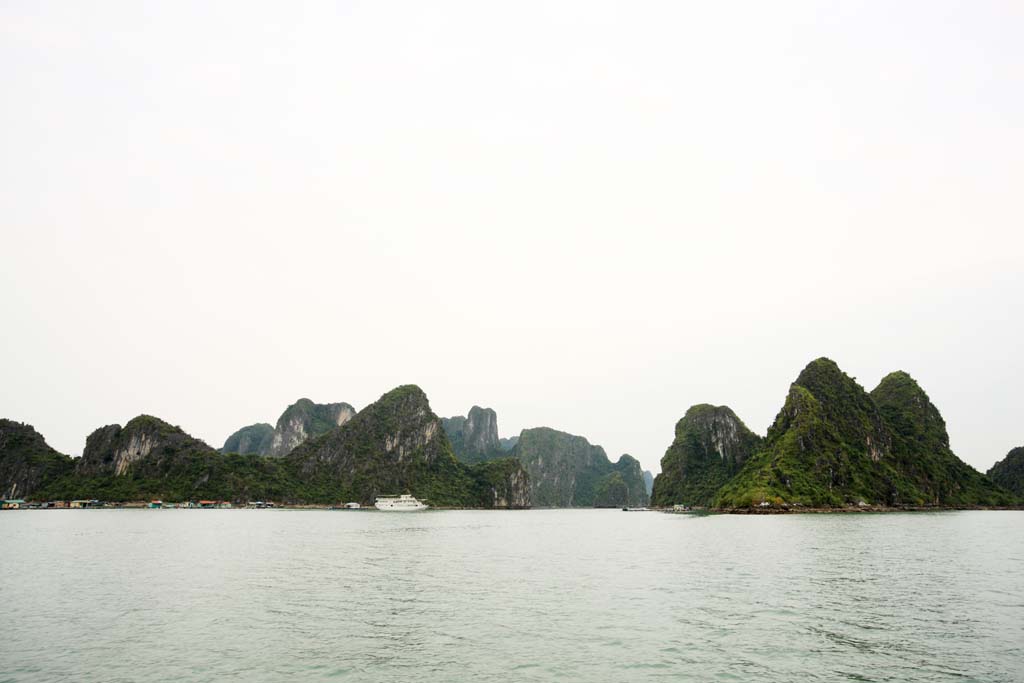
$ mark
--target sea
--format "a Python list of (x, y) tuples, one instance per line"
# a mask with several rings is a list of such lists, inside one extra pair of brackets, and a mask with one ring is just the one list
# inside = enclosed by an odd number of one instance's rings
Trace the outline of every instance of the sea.
[(980, 511), (742, 516), (601, 510), (430, 511), (418, 513), (312, 510), (100, 510), (0, 511), (0, 629), (0, 681), (154, 682), (159, 681), (486, 681), (517, 682), (540, 681), (1024, 681), (1024, 511)]

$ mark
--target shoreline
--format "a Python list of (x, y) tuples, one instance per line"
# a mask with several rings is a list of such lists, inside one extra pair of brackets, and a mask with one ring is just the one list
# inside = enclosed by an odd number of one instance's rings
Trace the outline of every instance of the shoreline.
[[(878, 514), (920, 512), (985, 511), (1024, 511), (1024, 505), (1010, 506), (867, 506), (821, 507), (794, 506), (786, 507), (710, 508), (696, 508), (677, 510), (670, 507), (652, 507), (642, 510), (630, 510), (636, 512), (642, 511), (684, 515), (756, 515), (821, 514)], [(149, 503), (140, 501), (102, 502), (78, 507), (60, 506), (43, 507), (42, 504), (28, 503), (16, 508), (4, 508), (2, 512), (49, 510), (138, 510), (142, 509), (209, 510), (312, 510), (346, 512), (381, 512), (371, 505), (355, 508), (345, 508), (337, 505), (319, 504), (277, 504), (265, 507), (256, 507), (244, 503), (203, 507), (174, 504), (153, 508)], [(530, 507), (430, 507), (427, 511), (514, 511), (537, 510), (621, 510), (617, 507)]]
[(694, 514), (760, 515), (809, 514), (879, 514), (907, 512), (940, 512), (963, 511), (1023, 511), (1024, 506), (859, 506), (837, 507), (801, 507), (733, 508), (703, 508), (677, 511), (670, 508), (651, 508), (657, 511), (672, 514)]

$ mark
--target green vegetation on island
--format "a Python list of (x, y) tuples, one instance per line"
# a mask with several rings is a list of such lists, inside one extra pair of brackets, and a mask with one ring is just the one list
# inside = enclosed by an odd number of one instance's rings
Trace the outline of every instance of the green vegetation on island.
[(996, 506), (1016, 503), (1013, 496), (958, 459), (949, 448), (944, 423), (927, 396), (906, 373), (892, 373), (870, 395), (828, 358), (811, 362), (798, 377), (760, 449), (747, 462), (737, 475), (718, 491), (713, 504), (731, 509), (765, 504), (815, 507), (880, 506)]
[[(589, 507), (608, 504), (638, 506), (646, 505), (648, 500), (639, 461), (625, 454), (615, 464), (609, 460), (603, 448), (590, 444), (585, 438), (548, 428), (542, 427), (523, 430), (510, 455), (522, 462), (530, 478), (531, 500), (534, 506), (555, 507)], [(625, 484), (624, 502), (620, 503), (608, 503), (612, 495), (624, 497), (611, 491), (622, 491), (618, 484), (619, 479)], [(614, 473), (620, 478), (607, 478)]]
[(370, 504), (376, 496), (408, 492), (437, 506), (490, 507), (489, 502), (482, 499), (479, 475), (492, 475), (494, 471), (475, 469), (456, 460), (439, 418), (430, 410), (426, 396), (419, 387), (408, 385), (393, 390), (363, 410), (341, 427), (299, 446), (287, 458), (301, 480), (312, 486), (317, 500), (352, 500)]
[(259, 423), (244, 427), (230, 435), (219, 450), (224, 453), (255, 454), (273, 457), (282, 457), (307, 440), (324, 434), (345, 423), (356, 414), (355, 409), (347, 403), (318, 404), (307, 398), (300, 398), (284, 410), (273, 427), (265, 423)]
[[(421, 389), (411, 385), (396, 388), (357, 413), (346, 403), (319, 405), (303, 398), (288, 408), (275, 426), (254, 424), (231, 435), (221, 451), (154, 416), (140, 415), (124, 425), (104, 425), (88, 436), (82, 457), (75, 460), (52, 449), (30, 425), (0, 419), (0, 494), (40, 500), (100, 499), (109, 501), (270, 500), (291, 503), (328, 504), (353, 501), (371, 505), (376, 497), (408, 492), (436, 507), (609, 507), (646, 505), (650, 484), (637, 461), (628, 454), (611, 463), (604, 450), (581, 437), (547, 428), (524, 429), (514, 440), (499, 439), (495, 411), (474, 406), (466, 417), (438, 419)], [(829, 359), (820, 358), (807, 365), (790, 388), (784, 404), (764, 438), (750, 431), (728, 406), (693, 405), (678, 422), (649, 497), (655, 506), (682, 505), (719, 508), (992, 507), (1019, 505), (1024, 494), (1024, 448), (1015, 448), (984, 476), (953, 454), (943, 418), (922, 388), (905, 371), (888, 374), (870, 394)]]
[[(174, 426), (151, 416), (140, 416), (125, 424), (102, 427), (89, 436), (83, 456), (76, 461), (56, 453), (62, 466), (32, 485), (36, 499), (73, 499), (92, 498), (110, 501), (165, 499), (175, 501), (206, 499), (238, 501), (257, 500), (328, 504), (355, 501), (371, 505), (378, 495), (410, 493), (434, 506), (483, 507), (530, 507), (528, 476), (518, 461), (506, 458), (470, 466), (457, 461), (438, 418), (432, 413), (425, 394), (416, 386), (406, 386), (393, 390), (343, 424), (303, 444), (283, 458), (270, 458), (253, 454), (222, 453)], [(11, 445), (0, 451), (0, 467), (23, 462), (21, 441), (8, 439)]]
[(465, 417), (459, 416), (441, 419), (458, 460), (468, 464), (488, 463), (500, 458), (511, 458), (522, 463), (529, 475), (532, 505), (548, 507), (605, 507), (646, 505), (649, 495), (643, 472), (635, 459), (626, 454), (616, 463), (611, 463), (602, 447), (591, 445), (585, 438), (546, 428), (525, 429), (519, 436), (506, 439), (499, 438), (496, 413), (492, 409), (473, 406)]
[(257, 423), (240, 429), (228, 437), (220, 450), (223, 453), (235, 453), (244, 455), (253, 454), (265, 454), (269, 452), (274, 434), (274, 427), (266, 423)]
[(996, 463), (987, 473), (988, 477), (995, 483), (1013, 493), (1020, 498), (1024, 498), (1024, 447), (1017, 447), (1008, 452), (1004, 459)]
[(957, 457), (951, 450), (945, 421), (926, 393), (908, 373), (897, 371), (886, 376), (870, 394), (892, 435), (893, 467), (906, 482), (909, 498), (900, 499), (916, 505), (957, 506), (983, 505), (988, 506), (1010, 505), (1016, 502), (1010, 493)]
[(462, 462), (474, 464), (506, 456), (509, 449), (503, 448), (498, 433), (496, 412), (492, 409), (473, 406), (465, 417), (457, 416), (442, 419), (442, 425), (449, 439), (456, 457)]
[(74, 462), (69, 456), (59, 453), (47, 444), (45, 440), (32, 426), (6, 419), (0, 419), (0, 497), (7, 499), (24, 497), (62, 477), (73, 470)]
[(654, 481), (651, 504), (657, 506), (685, 505), (690, 506), (711, 506), (719, 489), (738, 473), (744, 464), (760, 445), (761, 438), (749, 430), (729, 407), (700, 404), (691, 407), (676, 425), (674, 441), (662, 458), (660, 475)]

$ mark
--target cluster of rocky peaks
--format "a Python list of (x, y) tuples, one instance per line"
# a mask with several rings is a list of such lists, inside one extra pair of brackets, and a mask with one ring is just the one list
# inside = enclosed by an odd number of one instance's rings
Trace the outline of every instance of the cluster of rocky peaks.
[(542, 507), (608, 507), (646, 505), (649, 493), (644, 473), (635, 459), (626, 454), (613, 464), (601, 447), (592, 445), (583, 437), (547, 428), (524, 429), (516, 438), (504, 439), (499, 438), (496, 413), (493, 409), (474, 406), (467, 415), (444, 418), (442, 422), (458, 458), (467, 463), (486, 462), (509, 455), (523, 464), (529, 477), (532, 505)]
[(786, 504), (818, 507), (873, 506), (996, 506), (1016, 503), (1014, 495), (959, 459), (951, 450), (943, 419), (922, 388), (905, 372), (889, 373), (870, 394), (829, 359), (821, 358), (810, 363), (793, 383), (783, 407), (764, 439), (751, 432), (728, 407), (693, 406), (677, 424), (675, 438), (662, 460), (662, 472), (655, 481), (653, 499), (655, 505), (679, 504), (724, 507), (739, 507)]
[(418, 497), (439, 504), (472, 507), (530, 507), (526, 473), (515, 462), (505, 461), (468, 465), (458, 461), (440, 420), (431, 410), (426, 396), (419, 387), (409, 385), (395, 389), (357, 414), (341, 426), (302, 443), (286, 457), (300, 478), (316, 488), (333, 488), (341, 498), (357, 499), (356, 494), (369, 501), (379, 495), (386, 495), (408, 490)]
[[(466, 417), (438, 419), (418, 386), (397, 387), (357, 413), (347, 404), (318, 405), (304, 399), (287, 408), (274, 428), (262, 423), (233, 433), (220, 451), (155, 417), (141, 415), (125, 424), (101, 427), (88, 436), (82, 458), (75, 460), (52, 449), (31, 426), (0, 419), (0, 491), (6, 497), (137, 499), (267, 499), (300, 502), (372, 501), (377, 495), (407, 491), (441, 506), (491, 507), (644, 505), (651, 477), (628, 454), (611, 463), (603, 449), (578, 436), (547, 428), (526, 429), (513, 439), (500, 439), (495, 411), (474, 406)], [(828, 359), (817, 359), (804, 369), (791, 387), (784, 405), (764, 439), (750, 431), (727, 406), (694, 405), (680, 420), (650, 495), (654, 505), (682, 504), (724, 507), (763, 505), (847, 506), (860, 504), (898, 506), (997, 506), (1017, 503), (1024, 494), (1024, 448), (1015, 449), (983, 476), (952, 453), (943, 419), (927, 395), (906, 372), (891, 373), (869, 394)]]
[(6, 444), (0, 460), (0, 479), (9, 495), (43, 492), (54, 498), (97, 498), (119, 500), (152, 498), (187, 499), (200, 497), (237, 500), (262, 498), (303, 502), (372, 501), (377, 495), (409, 491), (438, 505), (462, 505), (474, 507), (574, 507), (642, 505), (648, 501), (650, 473), (642, 472), (638, 462), (626, 454), (613, 464), (602, 448), (590, 444), (585, 438), (546, 428), (528, 429), (516, 437), (501, 439), (494, 410), (474, 406), (466, 416), (438, 419), (419, 387), (399, 387), (358, 413), (347, 403), (318, 404), (301, 398), (284, 411), (273, 427), (263, 422), (239, 429), (218, 450), (157, 417), (142, 415), (123, 425), (107, 425), (89, 435), (81, 458), (73, 460), (52, 450), (31, 427), (5, 422), (0, 437)]
[(146, 497), (135, 483), (145, 481), (158, 488), (164, 485), (163, 478), (165, 471), (179, 469), (175, 466), (184, 459), (201, 458), (205, 455), (220, 455), (207, 445), (157, 418), (143, 415), (132, 420), (122, 428), (119, 424), (101, 427), (89, 435), (81, 458), (73, 459), (52, 449), (31, 426), (0, 419), (0, 485), (7, 495), (61, 499), (93, 497), (119, 501), (121, 494), (140, 494), (131, 499)]
[(278, 419), (274, 428), (266, 423), (259, 423), (244, 427), (229, 436), (220, 450), (224, 453), (254, 454), (276, 457), (282, 457), (307, 440), (324, 434), (344, 424), (356, 415), (355, 409), (348, 403), (317, 404), (307, 398), (301, 398), (285, 410)]
[[(114, 424), (96, 430), (88, 437), (82, 457), (76, 461), (52, 451), (31, 427), (5, 421), (0, 428), (0, 484), (19, 495), (58, 499), (93, 498), (112, 500), (215, 498), (229, 500), (269, 499), (290, 502), (331, 503), (354, 501), (370, 504), (379, 495), (409, 492), (437, 506), (491, 507), (529, 507), (528, 479), (525, 470), (514, 459), (496, 460), (472, 466), (458, 462), (438, 417), (431, 411), (426, 395), (417, 387), (403, 385), (361, 411), (343, 419), (336, 405), (324, 411), (310, 402), (298, 401), (279, 421), (283, 443), (301, 430), (306, 434), (318, 433), (280, 457), (220, 452), (176, 427), (152, 416), (138, 416), (123, 427)], [(48, 470), (35, 462), (49, 459), (57, 464)], [(341, 422), (325, 430), (324, 422)], [(266, 455), (273, 455), (274, 438)], [(35, 468), (25, 475), (26, 463)], [(247, 438), (244, 434), (237, 438), (239, 445)]]

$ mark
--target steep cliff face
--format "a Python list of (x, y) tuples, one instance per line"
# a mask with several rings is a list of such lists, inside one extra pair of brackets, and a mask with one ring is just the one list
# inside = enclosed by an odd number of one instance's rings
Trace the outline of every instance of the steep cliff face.
[(655, 477), (650, 471), (643, 471), (643, 478), (646, 492), (649, 498), (652, 496), (653, 490), (653, 485)]
[(1024, 499), (1024, 447), (1017, 447), (1008, 452), (1007, 456), (988, 470), (987, 475), (995, 484), (1011, 492), (1020, 499)]
[(59, 453), (48, 445), (42, 436), (30, 425), (0, 418), (0, 498), (30, 498), (36, 491), (73, 470), (73, 461), (69, 456)]
[(258, 423), (240, 429), (228, 437), (220, 451), (224, 453), (253, 454), (264, 454), (268, 452), (274, 435), (274, 427), (266, 423)]
[(480, 453), (491, 453), (499, 450), (499, 441), (496, 412), (492, 409), (473, 406), (468, 414), (463, 433), (464, 445), (468, 450)]
[(466, 417), (458, 416), (442, 419), (442, 424), (457, 458), (461, 461), (469, 463), (481, 462), (501, 456), (503, 452), (499, 439), (496, 412), (492, 409), (473, 406)]
[(469, 468), (471, 475), (477, 482), (479, 506), (484, 507), (511, 509), (523, 509), (531, 507), (529, 481), (526, 471), (520, 462), (513, 458), (501, 458), (474, 465)]
[[(392, 390), (341, 426), (296, 448), (288, 457), (299, 478), (320, 497), (336, 500), (357, 500), (369, 505), (377, 496), (408, 492), (437, 506), (459, 506), (476, 507), (493, 505), (494, 495), (487, 501), (481, 501), (483, 487), (475, 471), (457, 461), (439, 418), (431, 411), (426, 395), (416, 386), (408, 385)], [(498, 498), (524, 499), (517, 488), (519, 479), (513, 477), (509, 482), (512, 490)]]
[(956, 456), (949, 447), (949, 439), (944, 420), (925, 392), (909, 374), (899, 371), (888, 374), (870, 394), (892, 435), (894, 463), (893, 467), (905, 482), (899, 488), (908, 490), (903, 501), (921, 505), (1001, 505), (1010, 503), (1008, 493)]
[(546, 428), (524, 429), (510, 454), (524, 464), (530, 481), (532, 505), (536, 506), (555, 507), (590, 507), (596, 504), (612, 504), (609, 491), (621, 492), (622, 488), (615, 477), (605, 479), (614, 472), (621, 476), (626, 492), (626, 505), (645, 505), (647, 500), (639, 463), (628, 455), (622, 457), (619, 462), (612, 464), (601, 447), (591, 445), (585, 438)]
[(320, 436), (344, 424), (355, 416), (356, 412), (352, 406), (346, 403), (317, 404), (306, 398), (302, 398), (287, 408), (278, 420), (268, 446), (260, 453), (273, 457), (282, 457), (307, 440)]
[(674, 440), (661, 460), (661, 472), (653, 483), (652, 504), (658, 506), (681, 504), (696, 506), (711, 506), (718, 490), (735, 475), (759, 446), (761, 439), (747, 428), (728, 406), (700, 404), (691, 407), (676, 425)]

